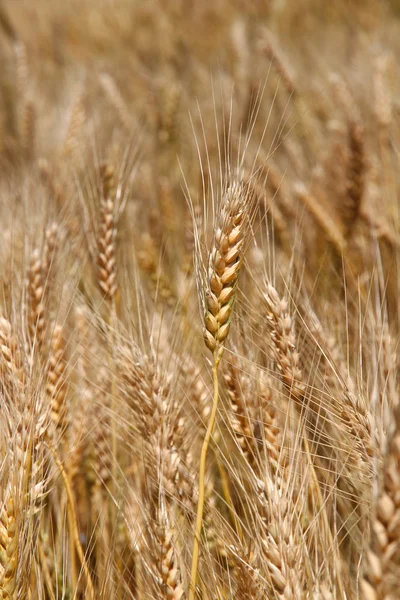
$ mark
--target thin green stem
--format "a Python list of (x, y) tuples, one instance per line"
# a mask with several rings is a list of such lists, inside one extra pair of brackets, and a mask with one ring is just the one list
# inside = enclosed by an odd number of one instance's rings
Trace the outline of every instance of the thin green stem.
[(195, 532), (193, 546), (191, 574), (188, 600), (195, 600), (200, 544), (204, 507), (205, 493), (205, 485), (206, 463), (208, 449), (215, 423), (218, 405), (219, 396), (218, 375), (218, 369), (220, 358), (215, 358), (213, 370), (213, 380), (214, 388), (213, 405), (202, 447), (200, 460), (199, 477), (199, 491)]

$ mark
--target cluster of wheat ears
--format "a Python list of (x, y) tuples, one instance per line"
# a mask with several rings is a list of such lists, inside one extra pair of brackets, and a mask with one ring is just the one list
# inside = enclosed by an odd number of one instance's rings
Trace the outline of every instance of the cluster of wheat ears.
[(400, 598), (400, 427), (399, 386), (400, 186), (399, 21), (395, 2), (250, 1), (170, 2), (6, 0), (0, 4), (0, 544), (0, 599), (57, 600), (87, 599), (250, 600), (395, 600)]

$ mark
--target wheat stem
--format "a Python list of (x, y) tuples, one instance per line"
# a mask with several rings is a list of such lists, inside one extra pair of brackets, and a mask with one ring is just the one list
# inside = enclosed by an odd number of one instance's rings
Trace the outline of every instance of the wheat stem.
[(218, 406), (219, 396), (218, 369), (220, 358), (216, 357), (213, 369), (213, 380), (214, 390), (212, 410), (210, 416), (201, 451), (199, 475), (199, 490), (197, 511), (195, 532), (193, 546), (191, 573), (189, 592), (189, 600), (194, 600), (195, 598), (199, 556), (200, 541), (204, 508), (205, 492), (205, 482), (206, 462), (208, 449), (215, 423)]

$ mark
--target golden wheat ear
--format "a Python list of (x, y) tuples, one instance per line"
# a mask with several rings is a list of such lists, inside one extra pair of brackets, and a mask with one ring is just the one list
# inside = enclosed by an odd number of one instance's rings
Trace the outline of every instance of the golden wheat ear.
[(0, 317), (0, 371), (1, 377), (0, 396), (2, 405), (3, 427), (9, 436), (6, 447), (3, 443), (1, 450), (9, 470), (7, 474), (8, 480), (1, 493), (0, 526), (0, 598), (23, 597), (29, 580), (37, 540), (37, 536), (44, 494), (46, 493), (46, 482), (44, 470), (44, 459), (45, 453), (44, 442), (49, 423), (48, 411), (44, 411), (40, 388), (36, 387), (31, 379), (26, 376), (22, 354), (23, 347), (7, 319)]
[(215, 231), (213, 245), (209, 256), (208, 267), (203, 294), (203, 300), (205, 309), (204, 324), (204, 340), (207, 347), (214, 355), (217, 360), (221, 359), (224, 349), (225, 341), (229, 333), (238, 277), (243, 260), (245, 248), (248, 241), (248, 234), (252, 216), (252, 202), (248, 187), (239, 181), (234, 181), (227, 189), (221, 203), (220, 212)]
[(397, 414), (396, 428), (393, 434), (383, 466), (381, 489), (375, 501), (370, 543), (365, 553), (363, 565), (363, 578), (361, 582), (361, 589), (365, 600), (376, 600), (397, 597), (399, 590), (400, 548), (400, 528), (399, 524), (400, 494), (400, 414)]
[(68, 425), (68, 409), (66, 404), (67, 386), (67, 368), (66, 343), (64, 337), (63, 327), (57, 324), (54, 327), (51, 337), (48, 363), (47, 368), (46, 395), (49, 402), (51, 419), (55, 428), (54, 432), (57, 431), (60, 437), (65, 435)]
[(58, 240), (59, 232), (57, 224), (53, 223), (46, 228), (43, 249), (35, 248), (31, 254), (29, 267), (27, 271), (27, 289), (26, 293), (27, 313), (27, 326), (29, 337), (28, 341), (31, 348), (41, 348), (45, 340), (46, 334), (46, 313), (48, 298), (50, 293), (51, 281), (51, 269), (58, 247)]
[(12, 597), (16, 586), (16, 576), (18, 564), (18, 530), (17, 526), (15, 506), (13, 498), (13, 491), (9, 488), (5, 494), (6, 498), (1, 509), (0, 518), (0, 547), (1, 553), (0, 564), (1, 568), (0, 575), (0, 588), (4, 598)]
[(106, 164), (101, 166), (102, 192), (102, 197), (101, 210), (97, 243), (98, 247), (97, 262), (98, 272), (98, 284), (107, 302), (111, 304), (115, 301), (117, 290), (116, 259), (116, 239), (115, 204), (115, 177), (114, 172), (111, 166)]

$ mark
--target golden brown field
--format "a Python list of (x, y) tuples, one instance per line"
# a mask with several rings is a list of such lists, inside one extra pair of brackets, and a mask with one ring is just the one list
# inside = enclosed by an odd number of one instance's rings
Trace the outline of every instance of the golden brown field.
[(1, 0), (0, 11), (0, 600), (154, 600), (398, 600), (400, 596), (400, 409), (399, 405), (400, 255), (400, 4), (395, 0), (231, 0), (78, 0)]

